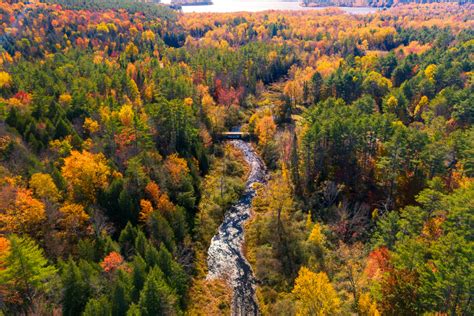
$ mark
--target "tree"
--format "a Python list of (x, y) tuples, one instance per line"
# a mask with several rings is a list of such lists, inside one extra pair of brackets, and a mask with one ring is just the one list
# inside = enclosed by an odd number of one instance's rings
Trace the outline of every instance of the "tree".
[(85, 118), (83, 126), (83, 128), (87, 130), (90, 135), (97, 133), (100, 130), (100, 126), (98, 122), (88, 117), (89, 118)]
[(106, 296), (101, 296), (100, 298), (96, 299), (93, 298), (89, 300), (82, 315), (85, 316), (110, 316), (112, 315), (112, 311), (110, 302)]
[[(0, 237), (0, 258), (5, 258), (8, 254), (10, 250), (10, 246), (9, 241), (8, 239), (4, 237)], [(0, 262), (0, 265), (4, 263)]]
[(301, 83), (302, 82), (298, 82), (295, 80), (291, 80), (286, 83), (286, 84), (284, 88), (284, 93), (289, 97), (293, 104), (295, 104), (295, 105), (300, 102), (303, 98), (303, 87)]
[(444, 312), (451, 315), (464, 314), (470, 314), (472, 311), (469, 292), (473, 281), (471, 257), (472, 259), (472, 241), (470, 242), (455, 233), (449, 233), (445, 236), (443, 236), (432, 246), (433, 259), (427, 263), (421, 273), (420, 280), (420, 292), (424, 295), (420, 300), (429, 306), (429, 310)]
[(64, 165), (61, 170), (62, 175), (67, 182), (69, 193), (73, 199), (79, 202), (95, 203), (97, 194), (101, 189), (105, 189), (108, 184), (108, 178), (111, 173), (111, 171), (106, 162), (106, 159), (103, 154), (94, 154), (87, 151), (77, 152), (79, 151), (72, 151), (70, 156), (64, 159)]
[(437, 66), (433, 64), (431, 64), (427, 66), (424, 71), (425, 76), (430, 80), (433, 81), (435, 80), (436, 70), (437, 72)]
[(360, 295), (358, 302), (358, 309), (360, 313), (361, 316), (380, 316), (380, 313), (377, 308), (377, 303), (372, 300), (369, 294), (365, 293), (364, 293)]
[(10, 74), (4, 71), (0, 71), (0, 89), (11, 87), (10, 86), (12, 82), (12, 79)]
[(417, 315), (421, 313), (421, 309), (418, 292), (419, 282), (416, 272), (405, 269), (393, 269), (383, 277), (381, 284), (381, 290), (382, 294), (381, 305), (382, 314), (393, 315)]
[(133, 289), (131, 295), (133, 301), (136, 302), (140, 299), (140, 293), (144, 286), (147, 276), (146, 272), (147, 268), (147, 265), (144, 259), (140, 255), (136, 255), (133, 260), (131, 264), (132, 271), (131, 280), (132, 278)]
[(149, 272), (143, 289), (140, 294), (139, 307), (143, 316), (166, 315), (174, 315), (178, 312), (175, 306), (176, 302), (176, 298), (168, 286), (164, 281), (162, 277), (162, 272), (156, 267)]
[(135, 241), (138, 235), (139, 231), (136, 227), (135, 227), (129, 222), (128, 222), (125, 227), (120, 233), (119, 239), (118, 240), (121, 247), (121, 252), (125, 257), (126, 258), (131, 258), (134, 253), (135, 249), (134, 250)]
[(114, 251), (113, 251), (106, 256), (100, 264), (105, 273), (113, 272), (120, 268), (124, 262), (123, 257), (118, 253)]
[(112, 315), (125, 316), (127, 312), (128, 307), (131, 301), (132, 284), (129, 276), (127, 272), (120, 270), (118, 273), (118, 277), (113, 286), (111, 293), (111, 299)]
[(134, 304), (131, 304), (126, 314), (126, 316), (142, 316), (140, 308), (137, 304), (133, 303)]
[(356, 305), (359, 299), (363, 289), (366, 284), (366, 280), (364, 272), (365, 259), (365, 255), (362, 243), (356, 243), (349, 245), (340, 242), (339, 246), (336, 252), (336, 254), (341, 264), (341, 268), (336, 274), (334, 278), (338, 283), (338, 285), (348, 292), (352, 294), (353, 305)]
[(189, 294), (189, 302), (187, 306), (187, 312), (191, 315), (227, 315), (231, 314), (230, 303), (232, 300), (232, 291), (229, 285), (224, 280), (220, 279), (207, 280), (205, 279), (196, 279), (194, 282)]
[(429, 102), (428, 98), (426, 96), (422, 96), (420, 100), (416, 106), (414, 110), (414, 115), (420, 117), (423, 112), (426, 108), (428, 106)]
[(89, 284), (89, 278), (85, 278), (77, 264), (71, 258), (63, 265), (61, 276), (63, 288), (62, 307), (62, 311), (63, 315), (70, 316), (81, 314), (85, 307), (91, 295), (91, 284)]
[(35, 195), (40, 198), (48, 199), (53, 202), (57, 202), (60, 198), (60, 194), (58, 189), (52, 178), (49, 174), (39, 173), (34, 173), (31, 177), (29, 184)]
[(325, 272), (315, 273), (305, 267), (301, 267), (292, 292), (296, 300), (296, 311), (297, 315), (316, 315), (320, 316), (327, 315), (334, 315), (339, 313), (341, 303), (334, 288), (330, 282)]
[(68, 237), (79, 237), (84, 234), (87, 227), (90, 217), (85, 211), (83, 206), (79, 204), (71, 203), (65, 203), (59, 210), (61, 217), (59, 220), (60, 225), (65, 231), (68, 235)]
[(47, 260), (44, 256), (43, 251), (33, 240), (28, 237), (20, 237), (16, 235), (9, 235), (9, 252), (3, 253), (0, 259), (0, 286), (6, 294), (5, 299), (9, 306), (11, 304), (12, 310), (18, 308), (27, 314), (30, 311), (34, 313), (34, 305), (35, 301), (42, 293), (46, 293), (49, 290), (50, 282), (56, 274), (56, 270), (54, 266), (48, 264)]
[(427, 305), (429, 310), (448, 313), (452, 315), (459, 314), (470, 314), (472, 310), (470, 292), (473, 280), (472, 268), (473, 244), (470, 236), (472, 229), (471, 225), (474, 214), (474, 186), (471, 182), (466, 188), (460, 188), (438, 201), (435, 211), (444, 210), (448, 212), (440, 227), (442, 234), (434, 239), (430, 238), (431, 244), (430, 250), (431, 258), (420, 271), (420, 292), (423, 296), (422, 301)]
[(322, 230), (322, 225), (319, 223), (312, 224), (311, 218), (311, 214), (308, 214), (308, 220), (309, 224), (308, 229), (313, 225), (313, 226), (306, 242), (308, 259), (307, 262), (311, 267), (315, 268), (324, 269), (325, 261), (325, 256), (327, 255), (326, 238)]
[(176, 154), (172, 154), (165, 160), (164, 165), (165, 169), (169, 175), (170, 184), (177, 188), (181, 183), (190, 171), (185, 159), (181, 158)]
[(0, 189), (0, 194), (1, 198), (0, 203), (0, 229), (7, 232), (16, 233), (30, 233), (37, 234), (41, 224), (46, 220), (45, 204), (33, 197), (31, 190), (20, 188), (15, 188), (11, 186), (5, 186)]
[(269, 142), (273, 140), (273, 137), (276, 132), (276, 124), (275, 124), (272, 116), (271, 115), (267, 115), (262, 118), (258, 119), (258, 120), (255, 127), (255, 132), (257, 135), (259, 140), (259, 144), (263, 146), (267, 145)]
[(314, 102), (317, 103), (322, 100), (324, 92), (324, 80), (319, 72), (315, 72), (311, 79), (311, 84)]
[(140, 202), (140, 211), (139, 218), (140, 222), (146, 224), (148, 221), (151, 215), (154, 211), (153, 207), (151, 202), (145, 199), (141, 199)]
[(379, 106), (379, 110), (381, 111), (381, 100), (389, 91), (392, 86), (392, 84), (389, 80), (384, 77), (379, 73), (372, 71), (368, 75), (362, 83), (362, 87), (365, 92), (372, 95), (376, 101)]

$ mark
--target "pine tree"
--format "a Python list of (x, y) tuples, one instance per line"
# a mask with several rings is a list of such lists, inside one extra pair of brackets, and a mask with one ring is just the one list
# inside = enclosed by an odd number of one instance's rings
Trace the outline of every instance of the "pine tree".
[(137, 255), (136, 257), (135, 255), (133, 262), (131, 263), (132, 267), (132, 281), (133, 285), (132, 298), (133, 302), (138, 302), (140, 294), (140, 292), (142, 289), (144, 285), (146, 278), (146, 274), (147, 266), (145, 261), (141, 256)]
[(290, 158), (291, 178), (295, 189), (295, 193), (298, 195), (302, 194), (301, 193), (301, 189), (299, 171), (299, 167), (298, 146), (298, 142), (297, 138), (296, 133), (293, 135), (293, 139), (291, 143), (291, 154)]
[(84, 309), (91, 294), (90, 287), (87, 281), (83, 276), (79, 268), (75, 262), (71, 259), (64, 266), (62, 274), (63, 292), (62, 309), (63, 315), (77, 315), (81, 314)]
[(144, 233), (140, 230), (139, 232), (138, 230), (137, 236), (135, 239), (134, 246), (136, 254), (137, 254), (144, 257), (145, 255), (146, 250), (148, 242)]
[(98, 299), (92, 299), (88, 302), (84, 311), (83, 316), (111, 316), (112, 312), (111, 305), (106, 296), (103, 296)]
[(176, 249), (175, 238), (173, 231), (168, 222), (159, 212), (154, 212), (150, 218), (150, 222), (149, 227), (152, 238), (157, 242), (163, 242), (170, 251), (174, 251)]
[(134, 248), (135, 241), (137, 237), (138, 233), (138, 230), (129, 222), (128, 222), (124, 229), (121, 232), (119, 237), (119, 241), (121, 248), (121, 253), (127, 258), (132, 255), (135, 249)]
[(157, 266), (161, 268), (160, 265), (160, 256), (159, 252), (154, 246), (149, 243), (147, 243), (145, 253), (145, 260), (148, 266), (151, 267)]
[(323, 86), (324, 82), (322, 77), (320, 73), (318, 72), (316, 72), (313, 76), (311, 80), (312, 81), (313, 99), (315, 103), (318, 103), (322, 98)]
[(172, 291), (164, 281), (162, 272), (159, 268), (155, 267), (149, 273), (143, 289), (140, 294), (139, 306), (143, 316), (166, 315), (175, 315), (177, 311), (175, 306), (176, 302), (176, 298)]
[(136, 304), (131, 304), (128, 310), (126, 315), (129, 316), (141, 316), (141, 314), (140, 307)]
[(163, 244), (162, 244), (158, 253), (158, 265), (165, 275), (171, 275), (172, 272), (171, 269), (173, 259), (171, 254), (170, 253)]
[(119, 316), (125, 316), (127, 312), (128, 307), (131, 301), (131, 293), (132, 287), (131, 280), (126, 272), (119, 270), (118, 273), (118, 278), (112, 290), (111, 297), (112, 314)]
[(5, 288), (7, 302), (10, 295), (18, 296), (12, 304), (17, 308), (23, 309), (25, 313), (30, 310), (34, 312), (33, 305), (36, 297), (47, 290), (48, 282), (54, 277), (56, 270), (53, 265), (49, 265), (47, 260), (44, 256), (43, 251), (34, 241), (28, 237), (20, 237), (16, 235), (9, 236), (10, 248), (0, 259), (0, 288)]

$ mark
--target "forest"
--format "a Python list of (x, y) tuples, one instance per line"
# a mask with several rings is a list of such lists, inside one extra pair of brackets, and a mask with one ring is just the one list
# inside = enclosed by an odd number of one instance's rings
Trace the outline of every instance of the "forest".
[(322, 10), (183, 14), (160, 4), (122, 0), (62, 0), (32, 1), (0, 0), (0, 315), (108, 315), (138, 316), (161, 315), (233, 315), (233, 289), (224, 278), (208, 278), (207, 252), (226, 213), (245, 191), (250, 168), (241, 150), (219, 136), (237, 127), (252, 136), (252, 146), (266, 165), (268, 181), (254, 186), (256, 193), (251, 203), (251, 217), (245, 224), (244, 254), (256, 279), (255, 296), (260, 315), (474, 315), (474, 181), (474, 5), (453, 3), (406, 4), (364, 15), (350, 15), (335, 7)]
[(334, 6), (357, 7), (368, 7), (366, 6), (377, 7), (388, 8), (410, 3), (438, 3), (451, 2), (461, 4), (472, 3), (472, 1), (466, 0), (301, 0), (303, 6), (315, 7), (324, 6)]

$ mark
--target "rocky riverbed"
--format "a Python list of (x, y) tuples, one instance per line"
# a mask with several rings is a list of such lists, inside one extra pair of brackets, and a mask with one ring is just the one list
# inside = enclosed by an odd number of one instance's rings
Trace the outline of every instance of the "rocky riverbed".
[(208, 252), (208, 279), (218, 278), (222, 278), (227, 281), (233, 290), (232, 311), (232, 315), (259, 315), (259, 310), (255, 295), (255, 285), (256, 281), (250, 265), (242, 253), (242, 246), (244, 239), (244, 223), (250, 217), (251, 211), (251, 203), (255, 193), (253, 186), (256, 183), (264, 183), (266, 180), (266, 169), (264, 163), (254, 150), (250, 144), (241, 140), (235, 140), (230, 142), (243, 152), (246, 161), (250, 167), (250, 172), (246, 184), (245, 190), (239, 201), (226, 212), (223, 222), (220, 226), (217, 234), (213, 237)]

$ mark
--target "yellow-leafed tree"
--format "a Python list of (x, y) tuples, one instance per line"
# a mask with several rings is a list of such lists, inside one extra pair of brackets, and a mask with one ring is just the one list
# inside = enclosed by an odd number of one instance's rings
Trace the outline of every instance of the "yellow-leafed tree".
[(53, 202), (57, 202), (60, 198), (60, 194), (57, 187), (52, 178), (49, 174), (39, 173), (34, 173), (31, 177), (29, 184), (35, 195), (40, 198), (47, 199)]
[(69, 193), (71, 198), (77, 201), (93, 203), (96, 201), (96, 196), (100, 189), (106, 188), (108, 184), (108, 178), (111, 173), (109, 166), (106, 163), (106, 157), (102, 154), (95, 154), (85, 151), (72, 151), (70, 156), (64, 159), (64, 165), (61, 170), (62, 175), (67, 182)]
[(87, 228), (87, 224), (89, 220), (89, 215), (85, 211), (83, 205), (71, 203), (67, 203), (58, 210), (61, 214), (60, 225), (68, 232), (72, 234), (78, 234), (83, 231)]
[(299, 272), (298, 277), (296, 278), (294, 287), (292, 292), (296, 301), (296, 315), (305, 316), (311, 316), (336, 315), (340, 313), (340, 307), (341, 303), (335, 290), (328, 277), (324, 272), (317, 273), (310, 271), (307, 267), (302, 267)]

